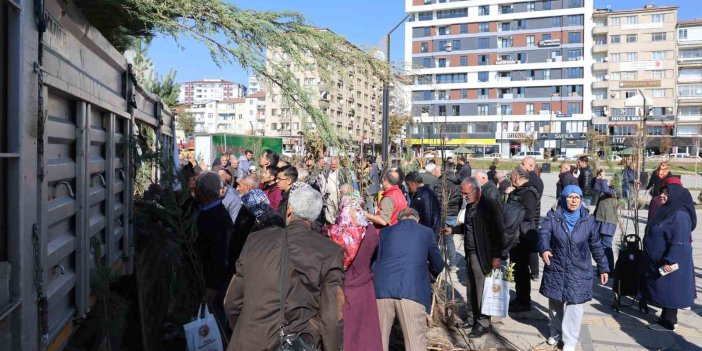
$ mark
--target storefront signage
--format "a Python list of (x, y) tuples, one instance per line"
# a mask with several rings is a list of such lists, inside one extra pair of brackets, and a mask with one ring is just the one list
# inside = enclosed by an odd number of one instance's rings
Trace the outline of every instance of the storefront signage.
[(640, 122), (643, 118), (639, 116), (611, 116), (610, 119), (611, 122)]
[(612, 137), (611, 140), (611, 144), (616, 145), (621, 145), (625, 144), (626, 138), (627, 137)]
[(568, 118), (572, 117), (572, 114), (567, 114), (560, 113), (556, 114), (556, 117), (559, 118)]
[(650, 70), (661, 69), (663, 65), (662, 61), (658, 60), (651, 61), (642, 61), (620, 62), (620, 71), (633, 71)]
[(538, 46), (541, 47), (550, 47), (559, 46), (561, 43), (560, 39), (551, 39), (549, 40), (543, 40), (539, 41)]
[(518, 62), (515, 60), (496, 60), (495, 64), (498, 65), (515, 64)]
[(564, 140), (571, 139), (569, 140), (583, 139), (584, 137), (584, 133), (540, 133), (539, 135), (539, 139), (554, 140)]
[(661, 81), (659, 80), (638, 80), (634, 81), (620, 81), (619, 83), (619, 87), (622, 88), (639, 88), (660, 87), (661, 85)]

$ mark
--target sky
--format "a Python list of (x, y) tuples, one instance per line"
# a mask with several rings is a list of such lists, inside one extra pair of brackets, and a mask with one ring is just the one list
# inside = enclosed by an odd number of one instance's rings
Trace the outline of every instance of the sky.
[[(384, 47), (384, 35), (404, 17), (404, 0), (256, 0), (254, 1), (231, 1), (241, 7), (262, 10), (292, 10), (302, 13), (312, 25), (331, 29), (338, 34), (345, 36), (349, 41), (361, 47), (378, 46)], [(193, 40), (182, 40), (178, 43), (185, 48), (180, 49), (172, 39), (159, 37), (153, 39), (149, 54), (157, 72), (163, 76), (171, 69), (177, 70), (176, 80), (180, 82), (208, 78), (221, 78), (248, 85), (248, 73), (239, 65), (230, 65), (219, 67), (213, 63), (205, 46)], [(680, 20), (702, 17), (702, 0), (660, 0), (653, 3), (658, 6), (676, 5), (680, 6), (678, 14)], [(610, 4), (613, 11), (643, 7), (647, 0), (595, 0), (595, 8), (604, 8)], [(391, 36), (391, 60), (397, 62), (404, 61), (404, 30), (401, 26)]]

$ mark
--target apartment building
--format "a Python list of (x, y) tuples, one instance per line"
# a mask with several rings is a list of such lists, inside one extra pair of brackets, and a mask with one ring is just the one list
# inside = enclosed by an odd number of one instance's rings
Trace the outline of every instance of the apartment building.
[(248, 77), (248, 90), (247, 90), (249, 94), (253, 94), (265, 89), (265, 82), (262, 78), (255, 74), (250, 74)]
[(244, 85), (234, 82), (228, 81), (221, 79), (204, 79), (204, 80), (185, 82), (180, 82), (178, 101), (179, 103), (188, 105), (193, 104), (202, 104), (209, 101), (221, 101), (225, 99), (241, 98), (247, 96), (247, 89)]
[(508, 156), (520, 151), (549, 151), (553, 154), (575, 155), (583, 152), (586, 147), (585, 133), (591, 117), (590, 93), (591, 65), (591, 36), (593, 0), (542, 0), (538, 1), (506, 0), (451, 1), (442, 0), (406, 0), (406, 10), (411, 19), (406, 25), (405, 57), (417, 79), (412, 86), (412, 108), (414, 121), (409, 142), (415, 145), (440, 145), (442, 135), (451, 148), (461, 145), (486, 154), (497, 153)]
[(180, 105), (176, 108), (179, 113), (188, 113), (192, 114), (195, 120), (195, 132), (216, 133), (249, 134), (254, 135), (258, 122), (265, 110), (265, 92), (261, 92), (246, 97), (238, 98), (226, 99), (219, 101), (210, 101), (197, 104), (185, 105)]
[[(592, 31), (593, 73), (592, 92), (593, 128), (609, 138), (614, 151), (631, 146), (631, 142), (642, 122), (643, 114), (643, 103), (645, 100), (648, 115), (646, 126), (648, 134), (654, 137), (648, 144), (649, 151), (657, 152), (662, 135), (673, 135), (675, 122), (677, 62), (676, 43), (677, 7), (673, 6), (657, 7), (649, 4), (642, 8), (622, 11), (596, 10), (593, 15), (594, 27)], [(632, 98), (643, 93), (643, 98)]]
[(675, 130), (676, 139), (674, 141), (673, 152), (686, 153), (693, 155), (699, 155), (699, 146), (702, 135), (702, 19), (678, 21), (677, 37), (678, 49), (677, 59), (678, 67), (677, 96), (677, 122)]
[[(314, 103), (328, 116), (331, 124), (336, 130), (339, 137), (352, 142), (354, 151), (358, 151), (362, 145), (364, 151), (381, 142), (382, 110), (382, 83), (368, 71), (361, 68), (351, 67), (344, 71), (334, 73), (331, 81), (324, 81), (313, 64), (313, 58), (309, 58), (311, 64), (300, 67), (291, 63), (290, 68), (302, 88), (307, 88), (315, 99)], [(256, 132), (262, 135), (283, 137), (284, 151), (292, 153), (301, 153), (303, 141), (302, 131), (316, 129), (316, 125), (286, 102), (278, 86), (270, 86), (266, 97), (264, 122)], [(289, 58), (274, 50), (267, 50), (268, 62), (290, 62)]]

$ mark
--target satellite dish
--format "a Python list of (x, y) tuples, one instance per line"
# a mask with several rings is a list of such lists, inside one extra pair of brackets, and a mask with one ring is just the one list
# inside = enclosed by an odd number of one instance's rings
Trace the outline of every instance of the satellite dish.
[(373, 55), (376, 59), (380, 61), (384, 61), (386, 60), (386, 56), (384, 52), (380, 50), (376, 50)]

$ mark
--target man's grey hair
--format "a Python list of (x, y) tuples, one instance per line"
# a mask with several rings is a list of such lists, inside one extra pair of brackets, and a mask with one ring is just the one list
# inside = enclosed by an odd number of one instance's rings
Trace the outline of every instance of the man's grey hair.
[(479, 182), (475, 177), (471, 176), (472, 177), (465, 178), (461, 183), (461, 185), (471, 185), (473, 189), (477, 191), (481, 191), (481, 187)]
[(507, 175), (505, 171), (498, 171), (495, 176), (495, 177), (500, 179), (505, 178), (506, 178)]
[(256, 176), (248, 175), (238, 179), (238, 183), (243, 184), (251, 188), (252, 189), (257, 189), (259, 185), (259, 183)]
[(203, 171), (197, 176), (196, 181), (196, 188), (197, 192), (208, 198), (216, 198), (220, 197), (220, 193), (223, 187), (223, 183), (218, 173), (210, 171)]
[(382, 177), (385, 181), (386, 180), (392, 185), (398, 185), (400, 181), (399, 179), (399, 175), (397, 171), (389, 171)]
[(297, 168), (298, 172), (297, 181), (304, 182), (305, 182), (308, 176), (309, 176), (309, 172), (303, 167), (299, 167)]
[(311, 187), (302, 187), (290, 192), (288, 207), (291, 207), (292, 217), (302, 219), (313, 223), (318, 218), (323, 206), (322, 195)]
[(513, 169), (512, 174), (518, 178), (528, 180), (529, 178), (529, 172), (525, 167), (521, 166), (518, 166)]
[(414, 218), (415, 220), (419, 220), (420, 218), (419, 214), (415, 209), (408, 207), (401, 210), (398, 215), (398, 220), (402, 220), (410, 218)]
[(473, 173), (473, 177), (477, 179), (478, 177), (483, 178), (487, 180), (488, 178), (488, 176), (486, 172), (482, 170), (478, 170)]
[(433, 163), (427, 163), (425, 166), (425, 171), (429, 173), (432, 173), (437, 167), (437, 165)]

